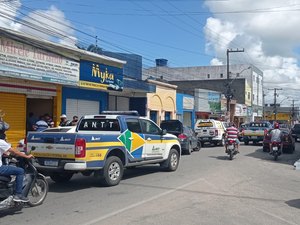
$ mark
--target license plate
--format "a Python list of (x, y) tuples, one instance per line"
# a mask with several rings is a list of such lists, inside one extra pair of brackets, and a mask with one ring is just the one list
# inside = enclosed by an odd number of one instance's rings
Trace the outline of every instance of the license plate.
[(56, 160), (45, 160), (44, 163), (45, 166), (52, 166), (57, 167), (58, 165), (58, 161)]
[(234, 146), (233, 145), (229, 145), (228, 148), (229, 150), (233, 150), (234, 148)]
[(276, 147), (275, 145), (272, 149), (275, 151), (279, 150), (278, 149), (277, 145)]
[(209, 138), (203, 138), (203, 140), (209, 140)]

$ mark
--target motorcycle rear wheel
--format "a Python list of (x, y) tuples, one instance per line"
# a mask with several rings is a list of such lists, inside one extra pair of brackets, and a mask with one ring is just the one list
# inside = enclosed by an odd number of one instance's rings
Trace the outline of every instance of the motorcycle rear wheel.
[(48, 192), (48, 183), (45, 179), (44, 177), (38, 177), (35, 182), (30, 189), (27, 197), (29, 198), (29, 202), (27, 204), (32, 207), (34, 207), (42, 204), (46, 197)]
[(278, 157), (278, 153), (274, 153), (274, 160), (277, 161)]
[(233, 158), (233, 152), (231, 150), (229, 153), (229, 159), (232, 160)]

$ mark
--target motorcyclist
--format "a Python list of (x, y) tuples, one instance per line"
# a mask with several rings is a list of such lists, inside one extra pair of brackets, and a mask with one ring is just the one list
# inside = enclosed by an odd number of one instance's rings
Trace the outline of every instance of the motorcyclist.
[(277, 122), (274, 124), (274, 128), (270, 133), (271, 139), (269, 144), (270, 152), (271, 155), (272, 151), (272, 142), (279, 142), (280, 144), (280, 151), (282, 150), (283, 144), (282, 140), (283, 136), (283, 134), (281, 130), (279, 129), (280, 127), (278, 123)]
[(231, 139), (235, 140), (235, 144), (237, 151), (238, 154), (239, 152), (239, 141), (238, 136), (239, 132), (237, 128), (236, 129), (236, 125), (232, 122), (231, 122), (229, 127), (226, 130), (226, 135), (225, 150), (226, 154), (227, 152), (227, 144), (229, 139)]
[(25, 158), (32, 158), (34, 156), (24, 154), (17, 150), (12, 148), (11, 145), (4, 140), (0, 139), (0, 175), (8, 176), (13, 175), (17, 176), (16, 177), (15, 195), (13, 196), (13, 200), (17, 202), (28, 202), (29, 200), (28, 198), (22, 195), (22, 191), (24, 174), (24, 170), (23, 168), (7, 165), (2, 165), (2, 155), (5, 154), (10, 154), (10, 153), (17, 156)]

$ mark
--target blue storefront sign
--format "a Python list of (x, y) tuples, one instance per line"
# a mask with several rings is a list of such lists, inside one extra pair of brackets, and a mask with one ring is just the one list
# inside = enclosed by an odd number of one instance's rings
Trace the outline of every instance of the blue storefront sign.
[(123, 89), (123, 69), (118, 67), (115, 67), (98, 63), (87, 61), (82, 60), (81, 62), (80, 60), (80, 75), (79, 86), (90, 88), (99, 89), (122, 91)]

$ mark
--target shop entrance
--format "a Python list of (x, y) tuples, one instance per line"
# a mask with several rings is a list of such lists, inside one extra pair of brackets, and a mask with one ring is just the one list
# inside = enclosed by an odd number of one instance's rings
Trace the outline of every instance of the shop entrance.
[(26, 118), (27, 129), (26, 127), (27, 132), (30, 128), (29, 123), (29, 114), (31, 113), (33, 114), (33, 118), (31, 120), (31, 124), (33, 120), (38, 120), (40, 116), (47, 114), (49, 114), (53, 119), (53, 98), (51, 97), (47, 98), (43, 98), (27, 97), (27, 101), (26, 103), (27, 107)]

